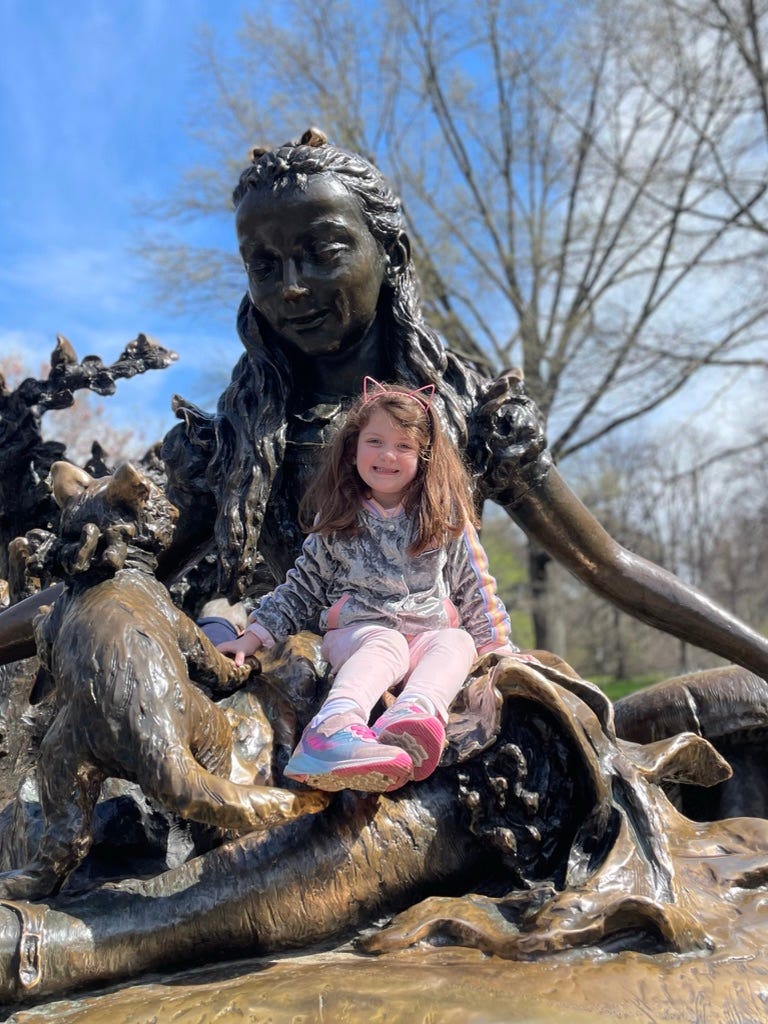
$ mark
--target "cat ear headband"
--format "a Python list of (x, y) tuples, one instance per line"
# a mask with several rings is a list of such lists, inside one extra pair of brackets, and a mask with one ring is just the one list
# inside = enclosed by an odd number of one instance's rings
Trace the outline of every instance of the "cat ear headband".
[(418, 402), (425, 412), (428, 413), (435, 393), (435, 385), (431, 384), (411, 391), (407, 390), (389, 389), (370, 376), (365, 376), (363, 383), (363, 405), (384, 395), (400, 395), (411, 398)]

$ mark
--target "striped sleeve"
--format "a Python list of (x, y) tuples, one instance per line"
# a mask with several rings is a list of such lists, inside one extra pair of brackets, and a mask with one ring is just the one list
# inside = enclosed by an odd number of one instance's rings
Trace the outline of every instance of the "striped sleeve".
[(459, 612), (462, 626), (473, 638), (479, 656), (503, 646), (509, 645), (516, 650), (510, 639), (511, 633), (509, 616), (503, 603), (496, 592), (496, 582), (490, 571), (487, 556), (474, 526), (467, 526), (461, 536), (450, 545), (448, 564), (451, 599)]

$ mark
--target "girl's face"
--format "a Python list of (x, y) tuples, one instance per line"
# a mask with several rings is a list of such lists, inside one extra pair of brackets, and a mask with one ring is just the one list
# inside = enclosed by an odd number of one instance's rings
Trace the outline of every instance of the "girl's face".
[(419, 447), (417, 442), (412, 436), (401, 429), (385, 411), (380, 409), (373, 412), (366, 426), (361, 429), (358, 438), (355, 462), (358, 473), (370, 490), (371, 497), (385, 508), (392, 508), (399, 504), (407, 487), (414, 479), (418, 471)]
[(322, 355), (347, 350), (361, 340), (374, 319), (386, 267), (384, 251), (370, 233), (357, 201), (333, 175), (321, 173), (308, 177), (306, 188), (291, 187), (278, 196), (263, 188), (248, 192), (237, 209), (236, 224), (239, 247), (248, 277), (249, 294), (256, 309), (280, 338), (307, 355)]

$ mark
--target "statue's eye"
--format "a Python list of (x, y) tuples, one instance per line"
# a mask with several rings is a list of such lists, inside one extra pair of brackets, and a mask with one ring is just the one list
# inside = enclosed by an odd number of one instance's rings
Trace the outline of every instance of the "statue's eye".
[(275, 269), (276, 263), (275, 259), (265, 254), (252, 257), (245, 262), (245, 268), (248, 275), (260, 280), (266, 279)]
[(320, 264), (332, 264), (338, 260), (347, 251), (347, 247), (341, 243), (318, 243), (308, 249), (307, 256), (313, 262)]

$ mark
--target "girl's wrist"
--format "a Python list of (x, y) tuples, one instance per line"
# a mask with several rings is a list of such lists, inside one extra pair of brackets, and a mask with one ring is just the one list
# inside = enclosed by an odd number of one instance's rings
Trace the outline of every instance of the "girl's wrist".
[(252, 632), (246, 631), (241, 639), (241, 642), (245, 648), (244, 652), (247, 656), (253, 654), (262, 648), (261, 640)]
[(255, 621), (250, 621), (246, 627), (244, 636), (247, 633), (257, 641), (258, 646), (267, 649), (271, 647), (276, 643), (275, 639), (269, 631), (259, 623)]

